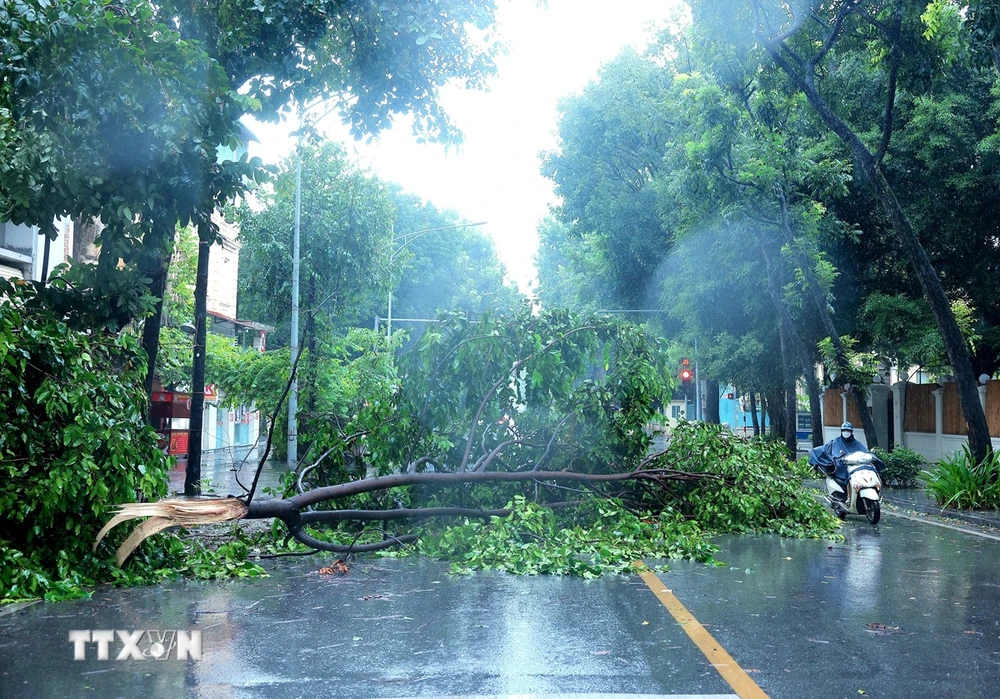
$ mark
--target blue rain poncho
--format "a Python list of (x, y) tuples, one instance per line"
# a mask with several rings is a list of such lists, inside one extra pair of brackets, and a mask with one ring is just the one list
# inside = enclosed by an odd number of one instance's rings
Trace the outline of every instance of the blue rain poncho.
[[(810, 452), (809, 459), (810, 464), (825, 475), (830, 475), (837, 481), (846, 482), (848, 478), (847, 466), (843, 461), (841, 457), (854, 453), (861, 452), (868, 453), (867, 449), (857, 438), (846, 439), (839, 436), (822, 446), (813, 448)], [(875, 456), (872, 464), (878, 473), (885, 465)]]

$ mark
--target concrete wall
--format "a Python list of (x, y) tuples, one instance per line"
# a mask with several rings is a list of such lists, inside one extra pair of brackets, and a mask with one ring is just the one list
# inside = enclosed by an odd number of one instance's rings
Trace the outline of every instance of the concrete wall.
[[(944, 389), (939, 387), (931, 392), (930, 399), (934, 401), (935, 432), (917, 432), (904, 430), (907, 384), (900, 381), (891, 387), (893, 398), (893, 418), (896, 443), (910, 448), (924, 456), (928, 462), (932, 463), (961, 451), (968, 442), (966, 435), (946, 434), (944, 430)], [(986, 407), (987, 385), (979, 387), (981, 403)], [(1000, 437), (992, 437), (993, 449), (1000, 449)]]

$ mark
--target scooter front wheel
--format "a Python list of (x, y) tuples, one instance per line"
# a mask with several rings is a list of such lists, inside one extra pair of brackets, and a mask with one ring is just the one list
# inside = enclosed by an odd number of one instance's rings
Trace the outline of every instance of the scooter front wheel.
[(876, 500), (865, 500), (865, 513), (868, 520), (873, 526), (878, 523), (881, 515), (880, 502)]

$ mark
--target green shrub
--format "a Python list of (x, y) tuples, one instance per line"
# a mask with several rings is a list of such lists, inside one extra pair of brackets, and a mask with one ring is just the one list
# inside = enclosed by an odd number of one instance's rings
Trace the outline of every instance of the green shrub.
[(914, 450), (901, 446), (897, 446), (890, 452), (875, 446), (872, 451), (886, 465), (880, 475), (884, 484), (897, 487), (916, 487), (919, 483), (920, 474), (926, 464), (925, 458)]
[[(112, 551), (128, 534), (129, 527), (119, 527), (95, 555), (89, 549), (97, 533), (120, 503), (157, 499), (166, 495), (168, 461), (157, 445), (157, 436), (144, 420), (147, 402), (143, 382), (146, 360), (135, 338), (125, 333), (82, 332), (68, 327), (62, 316), (40, 307), (33, 285), (0, 280), (0, 403), (3, 407), (0, 429), (0, 600), (35, 598), (58, 599), (88, 594), (82, 588), (101, 582), (134, 583), (157, 580), (175, 573), (205, 574), (213, 560), (219, 562), (220, 575), (240, 574), (225, 567), (236, 551), (228, 549), (219, 554), (183, 544), (174, 534), (161, 534), (142, 547), (125, 571), (116, 567)], [(243, 572), (251, 570), (237, 560)]]
[(991, 509), (1000, 507), (1000, 453), (992, 451), (989, 457), (980, 464), (976, 464), (975, 460), (966, 444), (961, 452), (957, 452), (952, 456), (941, 459), (933, 469), (922, 473), (921, 478), (925, 483), (928, 491), (940, 506), (958, 509)]
[(791, 475), (798, 479), (805, 480), (815, 479), (819, 477), (817, 472), (809, 462), (808, 456), (799, 456), (795, 461), (789, 463), (788, 467)]
[(787, 536), (826, 536), (837, 532), (839, 523), (811, 492), (803, 487), (798, 477), (787, 475), (787, 450), (783, 443), (757, 439), (747, 441), (723, 431), (717, 426), (700, 423), (680, 423), (673, 432), (664, 464), (683, 471), (716, 473), (724, 477), (726, 481), (702, 481), (679, 488), (681, 495), (680, 511), (693, 519), (704, 529), (715, 532), (739, 533), (744, 532), (772, 532)]

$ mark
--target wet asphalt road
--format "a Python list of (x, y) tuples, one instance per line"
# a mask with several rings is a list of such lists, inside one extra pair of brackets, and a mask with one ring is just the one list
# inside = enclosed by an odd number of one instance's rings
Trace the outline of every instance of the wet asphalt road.
[[(150, 696), (245, 697), (370, 697), (555, 695), (734, 696), (733, 692), (642, 580), (634, 576), (588, 581), (547, 577), (524, 578), (491, 573), (455, 578), (430, 561), (378, 560), (357, 563), (347, 578), (317, 574), (322, 559), (285, 560), (264, 580), (218, 583), (175, 583), (161, 587), (98, 591), (93, 599), (0, 611), (0, 697)], [(659, 578), (770, 697), (1000, 697), (1000, 542), (886, 515), (877, 529), (857, 520), (844, 525), (845, 542), (800, 541), (768, 536), (719, 538), (724, 568), (677, 561)], [(86, 661), (73, 661), (72, 629), (202, 629), (201, 661), (100, 661), (91, 645)]]
[(1000, 697), (1000, 542), (887, 515), (877, 528), (853, 518), (844, 525), (845, 542), (819, 542), (760, 537), (721, 538), (718, 557), (730, 564), (727, 568), (708, 569), (680, 561), (665, 578), (692, 612), (771, 697)]

